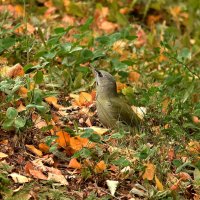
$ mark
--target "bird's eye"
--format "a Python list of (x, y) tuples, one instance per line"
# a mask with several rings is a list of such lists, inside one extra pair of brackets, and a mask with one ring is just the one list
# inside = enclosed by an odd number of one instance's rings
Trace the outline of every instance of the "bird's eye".
[(103, 77), (103, 74), (99, 71), (97, 71), (99, 77)]

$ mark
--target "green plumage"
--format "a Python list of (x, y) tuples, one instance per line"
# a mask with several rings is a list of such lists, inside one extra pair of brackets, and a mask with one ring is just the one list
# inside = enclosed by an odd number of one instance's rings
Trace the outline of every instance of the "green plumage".
[(97, 113), (101, 123), (105, 126), (111, 128), (132, 127), (130, 128), (138, 129), (141, 120), (128, 104), (127, 104), (125, 100), (118, 96), (117, 92), (116, 83), (116, 82), (112, 75), (105, 71), (101, 70), (95, 70), (96, 86), (97, 92), (96, 99)]

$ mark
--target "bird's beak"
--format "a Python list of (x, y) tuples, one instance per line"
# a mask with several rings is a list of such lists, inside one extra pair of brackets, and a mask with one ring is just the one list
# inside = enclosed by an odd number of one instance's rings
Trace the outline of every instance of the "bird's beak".
[(97, 73), (98, 75), (98, 70), (93, 67), (91, 67), (93, 73), (96, 78)]

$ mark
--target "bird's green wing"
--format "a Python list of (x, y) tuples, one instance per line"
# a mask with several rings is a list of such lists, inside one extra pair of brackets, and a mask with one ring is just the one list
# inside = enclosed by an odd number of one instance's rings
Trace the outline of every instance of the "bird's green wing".
[(141, 121), (140, 119), (137, 115), (132, 109), (131, 106), (126, 103), (122, 98), (116, 97), (117, 98), (113, 98), (110, 100), (111, 102), (113, 113), (113, 114), (116, 118), (116, 119), (120, 121), (124, 124), (126, 124), (133, 127), (139, 127), (140, 121)]

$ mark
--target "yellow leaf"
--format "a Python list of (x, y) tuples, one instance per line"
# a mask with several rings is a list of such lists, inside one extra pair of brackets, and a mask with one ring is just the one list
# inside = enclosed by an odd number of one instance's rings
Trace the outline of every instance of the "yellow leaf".
[(142, 179), (153, 180), (155, 172), (155, 166), (153, 164), (149, 163), (147, 165), (146, 163), (146, 168), (144, 173), (142, 177), (144, 178)]
[(155, 174), (155, 178), (156, 186), (159, 191), (163, 191), (164, 189), (163, 185), (162, 184), (159, 179), (158, 179), (156, 175)]

